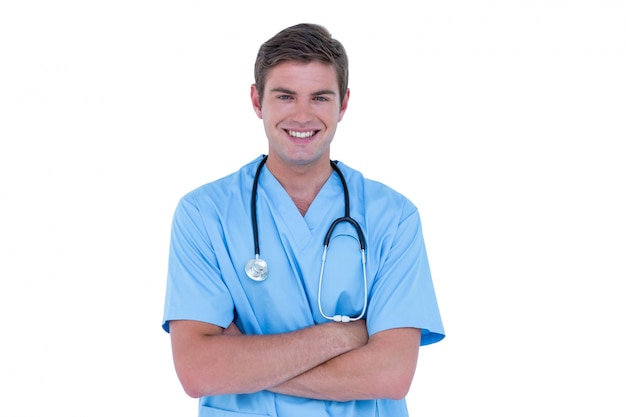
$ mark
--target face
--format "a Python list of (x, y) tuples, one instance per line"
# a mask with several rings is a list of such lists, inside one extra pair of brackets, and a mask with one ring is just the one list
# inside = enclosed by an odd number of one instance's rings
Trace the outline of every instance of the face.
[(339, 87), (334, 67), (317, 62), (306, 63), (288, 62), (274, 67), (268, 74), (263, 95), (263, 103), (259, 102), (259, 93), (253, 84), (251, 92), (252, 103), (256, 113), (263, 121), (265, 130), (269, 143), (268, 165), (286, 164), (292, 166), (305, 166), (316, 165), (328, 167), (328, 161), (330, 157), (330, 146), (336, 131), (337, 125), (342, 118), (347, 107), (349, 95), (348, 90), (342, 105), (339, 95)]

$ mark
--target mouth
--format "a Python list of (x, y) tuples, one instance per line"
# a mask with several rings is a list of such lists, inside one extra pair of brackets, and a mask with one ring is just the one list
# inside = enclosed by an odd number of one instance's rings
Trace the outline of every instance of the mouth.
[(299, 139), (306, 139), (311, 137), (315, 135), (318, 131), (314, 130), (304, 131), (286, 130), (289, 136)]

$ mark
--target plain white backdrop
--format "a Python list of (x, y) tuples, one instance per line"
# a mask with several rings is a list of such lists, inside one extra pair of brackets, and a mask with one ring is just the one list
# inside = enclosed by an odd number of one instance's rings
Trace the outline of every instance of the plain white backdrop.
[(255, 54), (260, 44), (284, 27), (301, 22), (322, 23), (344, 44), (351, 60), (351, 105), (337, 132), (332, 155), (403, 192), (419, 206), (447, 338), (423, 349), (408, 401), (413, 416), (552, 416), (557, 415), (624, 416), (625, 343), (623, 338), (626, 261), (626, 124), (626, 2), (599, 0), (580, 1), (268, 1), (61, 1), (0, 2), (0, 389), (0, 416), (196, 416), (196, 401), (185, 396), (174, 374), (167, 334), (160, 329), (165, 284), (170, 221), (177, 200), (190, 189), (224, 175), (266, 151), (266, 138), (248, 100)]

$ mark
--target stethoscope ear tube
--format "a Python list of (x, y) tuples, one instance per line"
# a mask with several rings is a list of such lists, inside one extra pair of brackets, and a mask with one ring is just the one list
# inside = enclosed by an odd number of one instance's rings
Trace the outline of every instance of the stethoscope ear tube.
[[(367, 307), (367, 300), (368, 290), (367, 283), (366, 260), (364, 244), (361, 245), (361, 257), (363, 280), (363, 306), (360, 314), (356, 317), (350, 317), (346, 315), (338, 315), (330, 316), (325, 314), (321, 302), (321, 296), (323, 281), (326, 257), (328, 249), (328, 244), (325, 244), (322, 256), (322, 261), (320, 270), (320, 274), (318, 282), (318, 309), (320, 313), (325, 319), (337, 322), (346, 322), (357, 321), (364, 317)], [(356, 227), (358, 231), (360, 228), (357, 223)], [(328, 239), (330, 238), (330, 233), (327, 233)]]

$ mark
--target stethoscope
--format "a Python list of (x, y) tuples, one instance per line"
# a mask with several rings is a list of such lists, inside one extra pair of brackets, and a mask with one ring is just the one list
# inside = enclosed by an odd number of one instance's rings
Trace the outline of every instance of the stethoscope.
[[(318, 307), (321, 314), (325, 319), (340, 322), (346, 322), (359, 320), (364, 316), (367, 305), (367, 281), (365, 247), (365, 239), (363, 231), (357, 221), (350, 217), (350, 206), (348, 189), (346, 181), (342, 173), (334, 161), (329, 161), (332, 168), (338, 175), (342, 183), (344, 194), (345, 215), (333, 221), (326, 234), (324, 241), (324, 247), (318, 287)], [(343, 222), (351, 224), (357, 232), (360, 246), (364, 288), (363, 293), (363, 307), (360, 314), (356, 317), (351, 317), (344, 315), (339, 315), (329, 316), (324, 313), (321, 303), (321, 295), (325, 264), (328, 248), (332, 234), (336, 226)], [(260, 173), (267, 159), (267, 155), (265, 155), (259, 164), (254, 177), (251, 196), (251, 212), (254, 243), (255, 257), (246, 262), (245, 268), (245, 272), (250, 279), (260, 282), (266, 280), (269, 272), (267, 262), (260, 258), (256, 205), (258, 184)]]

